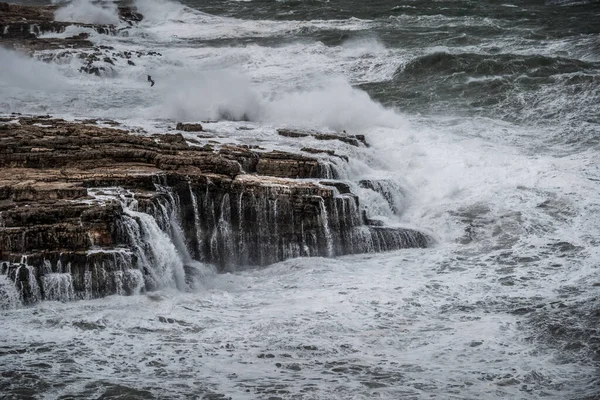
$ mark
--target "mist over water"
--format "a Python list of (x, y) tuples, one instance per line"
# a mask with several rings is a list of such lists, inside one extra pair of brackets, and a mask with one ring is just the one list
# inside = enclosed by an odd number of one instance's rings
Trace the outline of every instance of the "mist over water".
[(0, 47), (0, 57), (3, 63), (3, 67), (0, 73), (0, 83), (7, 88), (5, 94), (10, 94), (10, 88), (47, 92), (58, 92), (64, 87), (66, 80), (54, 66), (48, 65), (12, 51)]
[[(396, 213), (379, 193), (361, 193), (361, 206), (388, 223), (415, 227), (430, 233), (438, 241), (432, 248), (328, 259), (308, 258), (289, 260), (263, 269), (204, 276), (201, 287), (190, 293), (165, 288), (151, 294), (62, 303), (52, 302), (0, 312), (0, 370), (18, 364), (12, 376), (0, 378), (0, 391), (17, 399), (21, 390), (41, 398), (80, 397), (183, 398), (221, 395), (232, 398), (339, 399), (379, 398), (596, 399), (600, 394), (600, 270), (600, 171), (598, 167), (600, 139), (600, 4), (596, 1), (561, 1), (479, 2), (457, 1), (367, 2), (355, 0), (305, 1), (134, 1), (146, 19), (123, 35), (108, 37), (92, 33), (89, 40), (122, 51), (154, 51), (161, 55), (136, 57), (134, 66), (118, 60), (99, 76), (78, 73), (83, 61), (75, 57), (64, 60), (26, 57), (0, 48), (0, 112), (46, 113), (71, 118), (111, 118), (158, 133), (181, 121), (218, 120), (203, 125), (221, 141), (298, 151), (308, 145), (350, 156), (343, 172), (356, 192), (363, 178), (393, 182)], [(365, 134), (371, 148), (356, 148), (333, 142), (306, 142), (279, 137), (275, 129), (283, 127)], [(108, 24), (117, 15), (112, 2), (76, 1), (62, 4), (56, 19)], [(150, 73), (157, 83), (151, 89), (146, 79)], [(1, 281), (0, 292), (15, 297)]]
[(74, 0), (65, 4), (61, 4), (61, 2), (57, 2), (60, 6), (55, 13), (55, 21), (77, 22), (95, 24), (119, 24), (119, 20), (117, 7), (115, 3), (111, 1), (97, 2), (90, 0)]

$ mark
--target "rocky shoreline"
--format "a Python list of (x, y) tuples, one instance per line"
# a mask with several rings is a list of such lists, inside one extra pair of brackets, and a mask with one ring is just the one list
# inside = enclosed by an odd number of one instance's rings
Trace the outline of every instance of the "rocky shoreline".
[[(79, 71), (96, 75), (110, 74), (114, 65), (118, 63), (128, 66), (135, 66), (135, 59), (140, 57), (155, 56), (161, 56), (155, 52), (117, 52), (110, 46), (95, 46), (89, 39), (89, 32), (97, 32), (98, 34), (127, 36), (129, 28), (143, 20), (143, 16), (129, 7), (118, 7), (119, 16), (122, 26), (118, 27), (107, 24), (95, 24), (59, 21), (53, 19), (58, 6), (27, 6), (0, 2), (0, 46), (9, 49), (33, 56), (34, 55), (45, 61), (59, 60), (64, 63), (75, 56), (85, 63)], [(84, 31), (71, 36), (55, 37), (48, 37), (49, 34), (63, 34), (70, 26)]]
[[(332, 165), (348, 162), (348, 157), (326, 149), (305, 146), (297, 153), (213, 141), (200, 124), (178, 124), (164, 134), (150, 135), (122, 128), (112, 121), (94, 120), (68, 121), (47, 116), (26, 116), (15, 114), (0, 118), (0, 272), (16, 290), (20, 301), (25, 304), (43, 300), (68, 300), (100, 297), (112, 294), (131, 294), (171, 285), (183, 290), (191, 289), (207, 264), (221, 272), (247, 266), (262, 266), (294, 257), (333, 256), (427, 246), (432, 239), (415, 230), (382, 226), (381, 222), (369, 219), (349, 184), (342, 180)], [(86, 37), (58, 39), (38, 38), (40, 32), (59, 32), (71, 23), (53, 22), (54, 7), (28, 7), (0, 3), (0, 45), (30, 52), (53, 49), (62, 52), (74, 47), (95, 49)], [(337, 141), (347, 146), (364, 147), (368, 145), (365, 136), (307, 132), (279, 129), (278, 134), (292, 140), (312, 139)], [(143, 18), (133, 10), (121, 8), (121, 18), (133, 24)], [(112, 35), (116, 27), (78, 24)], [(85, 72), (101, 74), (96, 55)], [(375, 192), (382, 188), (377, 182), (365, 181), (360, 185)], [(0, 285), (0, 292), (9, 290)]]

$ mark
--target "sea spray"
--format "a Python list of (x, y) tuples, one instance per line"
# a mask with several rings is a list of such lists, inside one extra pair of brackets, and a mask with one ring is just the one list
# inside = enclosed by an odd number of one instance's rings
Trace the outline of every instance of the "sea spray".
[(231, 70), (207, 70), (199, 72), (180, 72), (163, 77), (165, 82), (161, 87), (163, 101), (161, 105), (148, 111), (151, 114), (179, 120), (240, 120), (310, 128), (319, 127), (339, 132), (346, 131), (361, 132), (373, 126), (400, 128), (407, 128), (406, 120), (394, 111), (385, 108), (370, 98), (367, 92), (354, 88), (342, 77), (317, 79), (312, 88), (291, 90), (273, 95), (262, 94), (263, 87), (251, 82), (250, 77)]
[(279, 124), (287, 124), (309, 128), (320, 127), (340, 132), (347, 130), (361, 132), (374, 126), (378, 126), (394, 128), (407, 128), (406, 120), (394, 111), (387, 109), (372, 99), (366, 92), (355, 88), (344, 78), (323, 77), (322, 79), (316, 79), (314, 86), (306, 89), (288, 91), (274, 96), (265, 106), (263, 122)]
[(166, 76), (155, 74), (156, 79), (165, 82), (158, 85), (158, 89), (163, 93), (163, 101), (161, 105), (151, 112), (165, 117), (184, 121), (205, 119), (212, 120), (261, 120), (261, 99), (247, 77), (237, 72), (230, 70), (207, 70), (200, 72), (180, 72)]
[(91, 24), (111, 24), (115, 25), (119, 24), (118, 8), (114, 2), (109, 0), (105, 1), (83, 0), (72, 0), (72, 1), (58, 8), (55, 13), (55, 20), (57, 21), (86, 23)]
[[(0, 58), (2, 65), (0, 69), (0, 88), (5, 88), (22, 89), (32, 91), (56, 92), (64, 89), (67, 84), (67, 80), (59, 71), (58, 67), (53, 64), (48, 64), (26, 56), (17, 52), (0, 47)], [(3, 101), (12, 94), (7, 89), (3, 89)]]

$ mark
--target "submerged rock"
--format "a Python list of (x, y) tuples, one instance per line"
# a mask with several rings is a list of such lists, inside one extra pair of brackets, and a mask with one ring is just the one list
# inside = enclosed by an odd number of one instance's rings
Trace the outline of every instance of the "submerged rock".
[(187, 123), (183, 123), (179, 122), (176, 126), (176, 130), (179, 130), (187, 132), (198, 132), (203, 131), (203, 128), (201, 124), (195, 123), (197, 124)]
[(337, 140), (353, 146), (359, 147), (361, 145), (367, 147), (369, 146), (364, 135), (348, 135), (345, 131), (341, 134), (327, 133), (321, 133), (306, 131), (299, 131), (288, 129), (277, 129), (278, 135), (293, 138), (297, 138), (312, 137), (318, 140), (322, 140), (326, 141), (331, 140)]

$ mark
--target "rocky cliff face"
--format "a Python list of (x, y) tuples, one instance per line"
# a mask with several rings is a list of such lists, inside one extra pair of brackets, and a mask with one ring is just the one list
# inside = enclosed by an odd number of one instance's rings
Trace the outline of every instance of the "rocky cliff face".
[[(375, 252), (428, 245), (429, 238), (420, 232), (371, 224), (360, 207), (359, 200), (346, 183), (334, 180), (335, 172), (320, 152), (320, 158), (244, 146), (217, 144), (185, 138), (179, 131), (162, 135), (144, 136), (98, 124), (94, 121), (72, 122), (46, 117), (16, 116), (0, 119), (0, 246), (3, 273), (14, 283), (24, 303), (47, 299), (70, 299), (98, 297), (116, 293), (127, 294), (172, 285), (183, 290), (191, 288), (209, 263), (220, 271), (249, 266), (259, 266), (298, 256), (332, 256), (364, 252)], [(328, 140), (349, 139), (342, 136)], [(326, 157), (340, 159), (326, 152)]]

